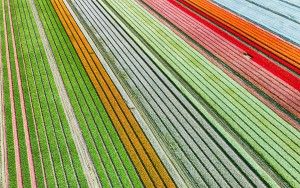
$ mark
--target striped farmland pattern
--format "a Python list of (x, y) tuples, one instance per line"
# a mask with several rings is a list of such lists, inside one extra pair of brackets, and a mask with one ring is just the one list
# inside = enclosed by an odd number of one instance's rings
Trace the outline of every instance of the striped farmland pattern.
[[(281, 37), (282, 37), (299, 46), (300, 44), (300, 33), (296, 31), (300, 31), (300, 9), (299, 2), (293, 4), (287, 1), (276, 0), (270, 1), (249, 0), (245, 1), (231, 1), (217, 0), (213, 2), (225, 7), (230, 10), (256, 24), (257, 24)], [(237, 4), (242, 5), (239, 7), (233, 7)], [(256, 14), (260, 12), (262, 14)]]
[(227, 28), (231, 32), (238, 37), (249, 43), (258, 49), (263, 51), (265, 53), (281, 63), (285, 66), (296, 72), (298, 74), (300, 73), (299, 69), (300, 65), (300, 51), (298, 47), (276, 36), (269, 32), (266, 32), (259, 27), (246, 20), (242, 19), (236, 15), (232, 13), (227, 11), (213, 3), (209, 1), (185, 0), (179, 0), (184, 4), (190, 8), (203, 15), (212, 19), (219, 25)]
[(300, 187), (300, 79), (299, 16), (300, 4), (295, 0), (272, 0), (268, 1), (248, 0), (202, 0), (84, 0), (1, 0), (0, 13), (0, 100), (1, 104), (0, 119), (0, 155), (0, 179), (1, 187), (296, 187)]
[[(297, 107), (299, 92), (299, 85), (298, 78), (278, 66), (277, 66), (246, 46), (222, 32), (215, 27), (199, 17), (183, 9), (179, 10), (177, 8), (179, 5), (174, 1), (167, 2), (163, 1), (156, 1), (155, 3), (151, 1), (145, 0), (144, 2), (163, 16), (174, 23), (177, 27), (186, 33), (196, 42), (202, 45), (206, 49), (211, 52), (214, 52), (217, 57), (222, 61), (226, 61), (229, 67), (238, 74), (244, 77), (245, 82), (249, 81), (257, 83), (251, 87), (259, 86), (259, 89), (269, 94), (263, 96), (272, 96), (277, 102), (273, 101), (275, 105), (281, 104), (284, 109), (290, 109), (289, 112), (294, 111), (295, 115), (291, 115), (291, 117), (299, 117), (299, 113), (293, 109), (300, 109)], [(263, 73), (267, 69), (277, 75), (274, 76)], [(282, 82), (276, 77), (281, 75), (285, 82)], [(289, 99), (286, 97), (291, 97), (284, 94), (287, 92), (294, 96)], [(235, 44), (226, 43), (224, 38), (226, 38)], [(194, 19), (188, 19), (187, 14), (193, 15)], [(232, 50), (228, 53), (223, 53), (228, 49)], [(281, 117), (288, 119), (285, 114)], [(264, 100), (265, 105), (269, 103)], [(246, 89), (251, 90), (248, 86)], [(270, 106), (272, 109), (277, 108)], [(247, 58), (249, 55), (251, 58)], [(234, 78), (234, 75), (230, 76)]]

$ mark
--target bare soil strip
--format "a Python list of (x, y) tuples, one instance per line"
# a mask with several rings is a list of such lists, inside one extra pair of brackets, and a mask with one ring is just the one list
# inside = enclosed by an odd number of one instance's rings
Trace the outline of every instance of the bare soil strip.
[(18, 84), (20, 100), (21, 109), (22, 113), (23, 125), (25, 137), (26, 147), (28, 159), (29, 168), (31, 181), (31, 186), (34, 188), (36, 188), (37, 187), (36, 182), (35, 171), (33, 162), (33, 158), (31, 148), (31, 146), (29, 134), (28, 123), (26, 115), (25, 103), (23, 93), (21, 78), (20, 74), (19, 65), (17, 54), (15, 38), (14, 31), (11, 14), (10, 5), (10, 0), (8, 0), (8, 8), (10, 24), (12, 39), (12, 43), (14, 52), (14, 56), (16, 68)]
[(66, 115), (68, 123), (69, 123), (73, 139), (75, 143), (76, 148), (78, 152), (81, 163), (88, 183), (90, 187), (101, 187), (101, 184), (90, 156), (85, 142), (82, 135), (81, 131), (68, 95), (62, 79), (52, 50), (41, 21), (39, 17), (37, 9), (33, 0), (30, 0), (29, 3), (30, 3), (34, 18), (36, 22), (39, 33), (41, 37), (51, 71), (53, 75), (55, 83), (57, 87), (59, 95), (61, 99), (64, 111)]
[(4, 4), (4, 0), (2, 0), (3, 7), (4, 27), (5, 39), (6, 47), (6, 57), (8, 73), (9, 84), (10, 96), (11, 105), (12, 121), (12, 125), (14, 141), (15, 159), (16, 165), (17, 183), (18, 187), (23, 187), (22, 182), (22, 177), (20, 160), (19, 141), (18, 142), (17, 128), (16, 119), (15, 104), (14, 99), (13, 88), (12, 77), (11, 72), (10, 59), (9, 49), (7, 32), (6, 21), (6, 16)]

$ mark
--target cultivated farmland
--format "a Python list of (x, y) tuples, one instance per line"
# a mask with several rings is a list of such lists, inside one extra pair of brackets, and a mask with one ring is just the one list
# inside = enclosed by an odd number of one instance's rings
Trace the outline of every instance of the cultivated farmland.
[[(1, 0), (0, 13), (0, 122), (1, 160), (0, 187), (296, 187), (300, 187), (300, 88), (299, 71), (300, 37), (290, 29), (300, 27), (297, 21), (299, 6), (292, 0), (273, 0), (269, 2), (233, 0), (226, 1), (166, 0), (84, 0)], [(280, 28), (280, 22), (284, 22), (286, 27)]]

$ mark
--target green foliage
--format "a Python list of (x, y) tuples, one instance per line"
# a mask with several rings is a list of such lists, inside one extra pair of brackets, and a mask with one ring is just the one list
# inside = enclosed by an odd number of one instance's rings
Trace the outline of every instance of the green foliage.
[[(72, 137), (68, 123), (66, 119), (56, 87), (45, 53), (28, 1), (22, 0), (21, 1), (13, 0), (11, 3), (11, 7), (16, 38), (16, 44), (23, 88), (31, 142), (35, 171), (36, 169), (38, 187), (43, 187), (45, 178), (48, 186), (52, 187), (56, 185), (76, 187), (79, 183), (83, 188), (87, 186), (85, 178)], [(21, 110), (19, 102), (19, 94), (15, 66), (16, 65), (12, 64), (12, 73), (14, 85), (14, 94), (16, 102), (15, 108), (17, 113), (18, 135), (20, 143), (21, 165), (24, 187), (30, 187), (30, 181), (26, 148), (24, 134)], [(16, 177), (14, 155), (14, 150), (11, 124), (10, 103), (7, 70), (5, 69), (4, 79), (5, 83), (5, 98), (7, 133), (10, 185), (16, 188)], [(14, 63), (13, 55), (12, 42), (10, 37), (9, 42), (11, 62)], [(4, 44), (4, 32), (1, 26), (1, 34), (2, 44)], [(4, 55), (3, 59), (5, 63), (6, 58)], [(45, 177), (42, 175), (45, 170)], [(1, 24), (3, 24), (3, 19), (1, 19)]]

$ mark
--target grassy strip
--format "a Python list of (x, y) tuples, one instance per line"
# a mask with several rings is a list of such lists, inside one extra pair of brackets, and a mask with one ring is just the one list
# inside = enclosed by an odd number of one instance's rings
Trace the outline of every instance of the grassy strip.
[[(37, 116), (43, 116), (37, 122), (39, 130), (38, 130), (40, 138), (45, 139), (47, 144), (42, 150), (43, 158), (51, 162), (49, 164), (53, 162), (54, 168), (50, 168), (46, 169), (47, 178), (49, 186), (58, 184), (61, 185), (77, 186), (78, 177), (84, 177), (76, 149), (65, 117), (50, 69), (42, 45), (41, 41), (39, 38), (36, 26), (29, 5), (26, 1), (14, 1), (16, 7), (18, 7), (18, 12), (22, 12), (17, 23), (22, 23), (19, 27), (20, 31), (20, 44), (22, 44), (23, 54), (25, 58), (25, 65), (29, 83), (32, 93), (32, 95), (38, 98), (38, 100), (31, 100), (36, 104), (32, 106), (37, 108), (35, 114)], [(38, 149), (35, 149), (35, 164), (40, 163), (38, 159)], [(86, 186), (85, 178), (81, 178), (82, 182), (79, 182), (81, 186)], [(46, 154), (46, 152), (50, 147), (50, 158)], [(56, 175), (58, 180), (57, 183), (54, 177)], [(42, 182), (40, 179), (39, 183), (41, 186)], [(34, 134), (32, 129), (31, 134), (32, 136)], [(44, 131), (47, 135), (43, 135)], [(36, 139), (32, 138), (36, 143)], [(52, 170), (55, 170), (54, 175)]]
[[(40, 142), (39, 136), (40, 135), (36, 134), (36, 122), (38, 122), (39, 116), (35, 117), (33, 111), (32, 107), (34, 107), (31, 101), (38, 101), (33, 99), (32, 100), (31, 91), (32, 93), (34, 87), (33, 86), (30, 90), (30, 86), (28, 82), (27, 74), (25, 66), (24, 61), (29, 61), (29, 59), (23, 56), (23, 50), (21, 45), (20, 42), (17, 42), (17, 45), (16, 45), (18, 53), (18, 57), (20, 66), (20, 70), (23, 87), (25, 103), (26, 110), (29, 129), (30, 138), (31, 144), (34, 163), (35, 170), (38, 175), (37, 182), (37, 186), (39, 187), (43, 187), (44, 183), (45, 175), (43, 167), (43, 162), (44, 160), (40, 153)], [(21, 41), (19, 30), (19, 28), (23, 26), (22, 25), (21, 14), (17, 14), (17, 12), (19, 12), (17, 7), (13, 7), (12, 9), (14, 10), (13, 14), (14, 26), (18, 32), (14, 33), (16, 34), (16, 41), (20, 41)], [(47, 143), (46, 141), (42, 142), (41, 146), (45, 145)], [(51, 175), (46, 174), (49, 179), (51, 179)], [(49, 165), (45, 165), (47, 166), (52, 167)], [(48, 147), (43, 147), (46, 148)]]
[[(35, 55), (35, 51), (38, 48), (34, 48), (31, 44), (31, 39), (30, 33), (29, 33), (31, 29), (27, 29), (26, 21), (27, 19), (25, 16), (26, 13), (22, 11), (20, 4), (15, 6), (19, 9), (14, 9), (20, 14), (17, 14), (21, 17), (15, 22), (21, 24), (17, 27), (20, 33), (20, 44), (18, 45), (22, 45), (22, 49), (24, 57), (24, 63), (25, 63), (24, 67), (26, 67), (27, 76), (29, 84), (29, 88), (32, 90), (35, 90), (32, 88), (36, 88), (38, 84), (34, 82), (36, 80), (34, 76), (32, 68), (33, 70), (34, 68), (36, 73), (37, 66), (32, 67), (31, 62), (34, 61)], [(45, 125), (46, 129), (50, 127), (52, 125), (50, 124), (51, 120), (50, 118), (45, 120), (48, 124)], [(39, 90), (35, 93), (39, 93), (38, 96), (42, 96), (44, 92), (40, 90)], [(44, 105), (43, 111), (47, 111), (46, 105)], [(34, 114), (37, 116), (42, 115), (37, 112)], [(38, 121), (38, 125), (43, 126), (43, 122), (39, 123)], [(53, 147), (55, 145), (53, 142), (49, 144)], [(36, 102), (40, 100), (38, 100), (33, 100), (33, 102)], [(38, 132), (43, 133), (43, 129)], [(42, 100), (46, 102), (46, 99)], [(51, 153), (54, 153), (52, 149)], [(53, 162), (56, 163), (56, 161)]]
[[(88, 78), (76, 53), (53, 8), (50, 2), (41, 1), (37, 1), (38, 8), (39, 12), (42, 16), (42, 20), (45, 25), (46, 32), (50, 40), (50, 42), (62, 76), (64, 81), (74, 109), (83, 133), (84, 138), (87, 142), (88, 148), (95, 165), (103, 186), (108, 186), (113, 183), (111, 181), (112, 177), (112, 173), (116, 173), (114, 167), (120, 176), (123, 185), (126, 186), (130, 185), (130, 180), (135, 187), (139, 187), (141, 183), (135, 171), (133, 166), (128, 157), (120, 141), (102, 104), (99, 99), (95, 90)], [(116, 177), (113, 181), (114, 185), (120, 185), (120, 183)], [(100, 140), (106, 143), (95, 143), (95, 139)], [(108, 173), (110, 177), (106, 177)], [(102, 144), (106, 144), (103, 147)]]
[[(15, 104), (14, 108), (15, 108), (16, 115), (17, 131), (19, 143), (21, 167), (21, 171), (23, 179), (23, 185), (26, 186), (30, 186), (30, 179), (27, 156), (25, 140), (24, 133), (23, 125), (21, 108), (19, 95), (19, 91), (17, 82), (17, 78), (15, 62), (12, 43), (11, 29), (9, 17), (8, 6), (8, 1), (6, 1), (5, 4), (6, 19), (9, 50), (11, 71), (12, 77), (14, 96)], [(12, 185), (16, 184), (16, 179), (10, 178), (10, 185)], [(9, 168), (9, 174), (15, 174), (15, 169)], [(6, 124), (11, 126), (13, 124)], [(12, 136), (11, 139), (13, 139), (14, 138)], [(13, 144), (13, 140), (11, 141)]]
[(16, 187), (17, 185), (15, 180), (17, 179), (16, 176), (15, 156), (12, 129), (12, 118), (10, 102), (8, 73), (7, 64), (7, 58), (5, 46), (6, 46), (5, 37), (4, 23), (4, 19), (3, 14), (4, 8), (2, 2), (5, 0), (1, 1), (0, 11), (1, 9), (0, 18), (0, 22), (1, 26), (0, 27), (1, 35), (2, 55), (3, 70), (4, 90), (4, 102), (6, 119), (5, 123), (6, 129), (6, 133), (7, 151), (8, 161), (9, 181), (8, 179), (10, 187)]
[[(28, 49), (25, 42), (25, 44), (23, 43), (21, 47), (20, 47), (22, 51), (24, 58), (24, 64), (23, 66), (26, 73), (26, 77), (28, 81), (28, 89), (30, 94), (30, 98), (29, 101), (32, 101), (34, 116), (35, 121), (38, 126), (38, 130), (37, 130), (40, 143), (41, 143), (41, 148), (43, 156), (42, 158), (44, 159), (46, 165), (45, 166), (46, 175), (48, 180), (49, 182), (50, 180), (49, 186), (54, 186), (55, 184), (56, 183), (51, 183), (56, 180), (54, 173), (54, 169), (52, 162), (52, 154), (49, 148), (50, 148), (47, 134), (44, 123), (44, 118), (42, 115), (42, 109), (40, 100), (42, 93), (38, 93), (32, 71), (31, 66), (29, 63), (31, 61), (29, 55)], [(26, 41), (26, 39), (23, 32), (21, 34), (20, 32), (19, 40), (22, 41)], [(23, 24), (20, 16), (20, 19), (15, 23), (18, 23)], [(23, 26), (21, 25), (18, 27), (22, 28)], [(35, 158), (35, 162), (36, 160), (38, 158)]]
[[(43, 165), (43, 160), (39, 151), (39, 141), (38, 136), (35, 131), (36, 131), (36, 127), (35, 129), (36, 123), (35, 118), (33, 112), (31, 100), (29, 84), (28, 83), (26, 70), (24, 66), (24, 60), (25, 60), (22, 53), (22, 47), (19, 42), (17, 42), (16, 46), (18, 54), (19, 64), (20, 68), (20, 72), (22, 83), (24, 97), (25, 103), (26, 112), (28, 124), (30, 140), (33, 158), (35, 171), (39, 178), (36, 178), (38, 187), (43, 187), (44, 185), (44, 178), (45, 180)], [(13, 13), (14, 28), (20, 28), (22, 23), (20, 19), (21, 19), (20, 14), (17, 14), (17, 7), (12, 6)], [(15, 32), (16, 41), (21, 41), (20, 40), (20, 33), (16, 31), (20, 31), (17, 29)]]
[[(29, 168), (27, 152), (26, 148), (25, 135), (23, 126), (22, 113), (21, 107), (20, 100), (17, 76), (15, 60), (13, 56), (11, 56), (12, 58), (11, 62), (11, 66), (13, 82), (13, 86), (15, 103), (16, 115), (17, 123), (17, 127), (19, 143), (20, 152), (21, 168), (22, 172), (23, 186), (25, 187), (29, 187), (31, 186)], [(11, 2), (10, 3), (10, 8), (12, 12), (13, 8)], [(11, 48), (10, 51), (13, 52), (13, 48)], [(11, 16), (14, 15), (11, 11)], [(11, 29), (12, 26), (11, 26), (7, 29)], [(8, 34), (11, 35), (11, 32)]]
[[(34, 165), (35, 170), (36, 174), (41, 175), (45, 173), (43, 173), (42, 164), (43, 166), (42, 160), (40, 157), (40, 155), (38, 147), (38, 139), (36, 134), (35, 133), (35, 129), (34, 124), (35, 126), (34, 115), (32, 110), (32, 106), (30, 98), (30, 92), (28, 86), (26, 75), (26, 71), (25, 70), (23, 61), (24, 61), (23, 57), (21, 53), (18, 53), (19, 64), (20, 68), (20, 72), (22, 83), (23, 92), (24, 96), (26, 112), (28, 124), (32, 152), (33, 158), (34, 161), (41, 161), (39, 162), (34, 162)], [(43, 179), (46, 177), (43, 176), (37, 176), (42, 178), (36, 178), (38, 187), (43, 187), (44, 183)], [(21, 46), (16, 44), (17, 52), (22, 52)], [(13, 15), (13, 19), (18, 19), (14, 17), (20, 17), (16, 15), (16, 11), (12, 13)], [(16, 41), (17, 39), (18, 41), (19, 33), (15, 33), (16, 37)], [(17, 22), (14, 22), (14, 27), (16, 27)], [(11, 9), (15, 10), (13, 7)]]
[[(171, 32), (162, 26), (132, 1), (122, 1), (121, 5), (117, 2), (107, 1), (119, 15), (126, 19), (126, 23), (136, 31), (151, 48), (167, 61), (171, 67), (175, 70), (209, 103), (232, 125), (235, 130), (241, 134), (244, 138), (249, 131), (254, 132), (247, 126), (242, 127), (247, 130), (246, 135), (242, 130), (237, 123), (235, 119), (240, 119), (239, 115), (231, 114), (229, 117), (225, 109), (233, 104), (241, 106), (239, 107), (245, 114), (245, 104), (249, 110), (248, 117), (243, 118), (242, 122), (245, 120), (244, 124), (255, 125), (265, 124), (266, 127), (261, 127), (263, 131), (254, 130), (257, 135), (258, 133), (261, 137), (274, 145), (280, 144), (283, 150), (290, 151), (285, 153), (284, 158), (291, 162), (297, 160), (297, 155), (299, 148), (296, 143), (291, 138), (298, 140), (299, 136), (289, 125), (278, 117), (270, 110), (241, 88), (235, 83), (231, 81), (220, 71), (216, 68), (210, 65), (209, 62), (195, 52)], [(272, 155), (253, 140), (253, 138), (248, 136), (246, 140), (260, 153), (264, 156), (265, 160), (271, 163), (277, 168), (281, 168), (273, 159)], [(194, 77), (190, 77), (187, 72), (182, 70), (186, 67), (193, 69), (188, 69)], [(246, 96), (254, 102), (250, 105), (244, 101)], [(284, 170), (290, 170), (297, 174), (296, 170), (287, 166)], [(254, 140), (260, 139), (260, 143), (266, 142), (258, 136)], [(253, 114), (257, 114), (261, 123), (258, 123), (257, 117), (253, 117)], [(269, 138), (264, 132), (268, 132), (273, 137)], [(286, 177), (290, 176), (289, 173), (281, 173)], [(222, 82), (225, 84), (220, 86), (215, 82)], [(232, 89), (238, 89), (239, 91), (231, 92)], [(153, 35), (149, 35), (148, 31), (152, 31)], [(256, 107), (253, 109), (249, 108), (251, 105)], [(278, 156), (277, 159), (282, 161), (281, 157)], [(256, 110), (260, 111), (259, 116)], [(276, 130), (276, 135), (272, 132)], [(186, 62), (184, 65), (180, 62)], [(225, 93), (225, 96), (219, 93)], [(224, 100), (226, 104), (222, 104)], [(251, 120), (247, 119), (251, 116)], [(213, 70), (216, 73), (212, 74)], [(240, 98), (242, 96), (245, 98)], [(203, 83), (203, 85), (199, 87)]]
[[(17, 173), (16, 169), (17, 165), (15, 159), (16, 156), (15, 151), (14, 139), (13, 130), (13, 125), (12, 120), (13, 116), (12, 111), (11, 111), (10, 112), (10, 116), (11, 124), (7, 124), (8, 128), (7, 129), (7, 134), (9, 134), (9, 136), (7, 136), (7, 147), (10, 148), (10, 146), (13, 150), (7, 149), (9, 150), (8, 155), (8, 159), (13, 156), (11, 159), (11, 161), (9, 159), (8, 163), (12, 161), (13, 160), (14, 161), (13, 164), (15, 164), (14, 168), (8, 168), (9, 174), (14, 174), (15, 179), (14, 179), (11, 177), (9, 177), (9, 185), (17, 185)], [(10, 65), (5, 65), (7, 66), (11, 66), (11, 65), (14, 60), (13, 56), (12, 43), (10, 28), (9, 22), (8, 11), (8, 6), (7, 1), (4, 0), (4, 8), (3, 6), (6, 16), (5, 18), (4, 18), (6, 22), (6, 32), (8, 40), (7, 39), (8, 45), (8, 53), (5, 60), (6, 62), (8, 58), (9, 62), (10, 60)], [(11, 104), (10, 92), (9, 90), (10, 86), (8, 83), (8, 93), (9, 101), (8, 105), (10, 106), (10, 111), (13, 107), (14, 108)], [(13, 77), (13, 73), (11, 73), (12, 75)], [(16, 121), (18, 122), (18, 118)], [(8, 68), (7, 71), (9, 71)], [(10, 81), (13, 82), (13, 81), (14, 80)], [(16, 100), (15, 103), (16, 105)]]

